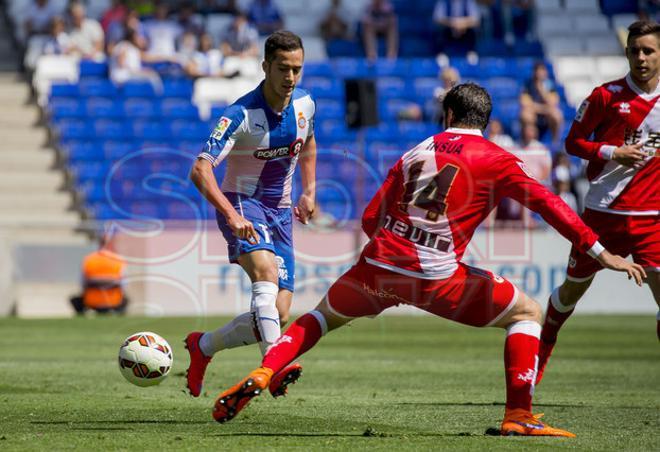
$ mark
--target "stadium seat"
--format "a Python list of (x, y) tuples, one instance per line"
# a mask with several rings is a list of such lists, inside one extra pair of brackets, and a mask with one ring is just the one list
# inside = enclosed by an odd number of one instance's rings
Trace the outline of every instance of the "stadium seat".
[(345, 115), (345, 111), (344, 102), (339, 100), (322, 98), (316, 98), (316, 115), (318, 119), (343, 119)]
[(542, 16), (542, 20), (538, 21), (538, 33), (544, 41), (547, 37), (567, 36), (572, 35), (574, 31), (573, 19), (571, 15), (563, 12), (559, 14), (546, 14)]
[(154, 88), (152, 84), (148, 82), (138, 81), (129, 81), (122, 85), (121, 90), (124, 97), (148, 98), (152, 98), (156, 96)]
[(623, 55), (623, 49), (619, 41), (612, 33), (602, 35), (594, 35), (586, 37), (586, 51), (588, 54), (597, 56), (602, 55)]
[(93, 132), (89, 127), (86, 121), (77, 119), (64, 119), (55, 123), (54, 131), (61, 141), (74, 140), (85, 140), (94, 138)]
[(65, 97), (56, 97), (49, 102), (47, 109), (49, 116), (54, 119), (75, 118), (81, 118), (85, 116), (86, 112), (84, 103), (77, 98)]
[(414, 78), (423, 77), (437, 77), (439, 74), (441, 69), (437, 62), (437, 60), (433, 58), (418, 58), (409, 60), (409, 65), (408, 72), (409, 76)]
[(596, 58), (596, 73), (601, 76), (606, 80), (612, 80), (624, 77), (628, 73), (629, 68), (627, 59), (623, 56), (601, 56)]
[(622, 14), (637, 14), (637, 6), (636, 2), (632, 1), (620, 0), (601, 0), (601, 5), (603, 13), (607, 15)]
[(380, 119), (383, 121), (389, 121), (396, 120), (398, 116), (401, 111), (409, 108), (416, 104), (407, 99), (395, 98), (391, 99), (382, 99), (379, 103), (379, 109)]
[(334, 39), (328, 41), (326, 44), (326, 51), (329, 58), (333, 59), (345, 57), (349, 57), (356, 58), (365, 56), (361, 43), (352, 40)]
[(171, 135), (165, 124), (154, 120), (139, 120), (132, 122), (132, 127), (133, 135), (136, 139), (145, 140), (152, 140), (157, 141), (169, 139)]
[(605, 16), (588, 14), (583, 14), (574, 20), (574, 30), (580, 34), (586, 36), (593, 33), (600, 34), (605, 34), (610, 32), (609, 22)]
[(111, 98), (101, 97), (89, 97), (85, 102), (87, 115), (91, 118), (120, 119), (124, 117), (124, 108), (120, 102)]
[(105, 141), (101, 146), (103, 154), (107, 160), (118, 160), (123, 158), (129, 155), (133, 152), (137, 151), (137, 148), (133, 141)]
[(59, 97), (77, 97), (80, 93), (78, 84), (70, 83), (53, 83), (51, 87), (50, 98), (53, 99)]
[(164, 99), (161, 104), (162, 114), (164, 118), (181, 119), (189, 119), (193, 121), (199, 121), (199, 113), (197, 107), (192, 104), (190, 100), (178, 99)]
[(97, 138), (97, 139), (108, 140), (119, 140), (131, 138), (130, 130), (127, 135), (127, 125), (123, 121), (119, 121), (106, 119), (99, 119), (93, 122), (93, 129)]
[(79, 82), (79, 91), (81, 96), (86, 97), (105, 97), (110, 98), (118, 96), (118, 91), (114, 84), (110, 80), (98, 78), (87, 78)]
[(405, 38), (400, 40), (400, 56), (406, 58), (430, 56), (434, 54), (434, 43), (429, 39), (420, 37), (418, 38)]
[(340, 78), (368, 78), (374, 76), (374, 66), (369, 64), (364, 58), (335, 58), (332, 62), (334, 74)]
[(322, 77), (333, 78), (333, 71), (332, 67), (328, 61), (322, 61), (308, 62), (306, 61), (304, 65), (303, 72), (303, 81), (308, 77)]
[(344, 95), (344, 88), (343, 81), (332, 78), (314, 76), (304, 77), (302, 87), (310, 92), (312, 96), (317, 98), (321, 97), (326, 98), (331, 98), (342, 99)]
[(378, 77), (376, 81), (379, 99), (402, 98), (410, 95), (405, 79), (398, 77)]
[(484, 82), (484, 86), (494, 98), (517, 98), (521, 92), (521, 88), (517, 81), (514, 79), (506, 77), (495, 77), (488, 79)]
[(167, 79), (163, 81), (163, 97), (178, 98), (183, 98), (189, 100), (191, 99), (193, 91), (193, 83), (188, 79)]
[(160, 102), (156, 99), (136, 98), (126, 98), (124, 101), (124, 108), (125, 116), (130, 119), (137, 118), (158, 118), (161, 114)]
[(600, 13), (600, 9), (599, 0), (570, 0), (565, 2), (565, 10), (571, 14), (578, 14), (581, 16), (595, 15)]
[(72, 140), (62, 144), (62, 147), (67, 157), (68, 162), (73, 163), (73, 162), (92, 161), (101, 161), (104, 157), (103, 151), (98, 142), (89, 140), (89, 141)]
[(424, 77), (420, 77), (413, 81), (413, 91), (416, 98), (428, 99), (432, 97), (436, 89), (441, 86), (439, 79), (435, 78)]
[(401, 78), (410, 76), (410, 65), (408, 60), (400, 59), (395, 60), (383, 59), (379, 59), (375, 62), (374, 69), (374, 75), (378, 77), (397, 77)]
[(87, 77), (101, 77), (103, 78), (108, 76), (108, 64), (105, 62), (99, 62), (88, 60), (81, 60), (79, 64), (79, 75), (81, 79)]

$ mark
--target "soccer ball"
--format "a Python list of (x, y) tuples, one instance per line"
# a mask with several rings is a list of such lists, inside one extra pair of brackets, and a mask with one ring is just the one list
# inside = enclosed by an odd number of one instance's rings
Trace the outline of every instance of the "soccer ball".
[(129, 382), (142, 387), (157, 385), (165, 379), (171, 368), (173, 360), (172, 349), (166, 340), (160, 336), (152, 332), (138, 332), (128, 337), (123, 343), (119, 350), (118, 362), (121, 373)]

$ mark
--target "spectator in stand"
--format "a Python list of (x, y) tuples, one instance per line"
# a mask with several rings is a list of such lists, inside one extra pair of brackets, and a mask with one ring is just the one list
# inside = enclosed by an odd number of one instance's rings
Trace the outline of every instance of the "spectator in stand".
[(152, 58), (163, 61), (169, 61), (176, 56), (176, 44), (183, 32), (181, 26), (175, 21), (168, 19), (169, 8), (165, 2), (161, 1), (156, 4), (154, 18), (145, 23), (145, 29), (148, 42), (147, 52)]
[(184, 32), (192, 32), (196, 37), (200, 37), (204, 32), (204, 22), (202, 17), (196, 13), (195, 7), (191, 1), (186, 1), (181, 4), (178, 15), (178, 24)]
[(51, 33), (44, 45), (42, 53), (48, 55), (60, 55), (69, 53), (70, 43), (70, 39), (66, 31), (66, 25), (64, 19), (59, 16), (53, 18), (51, 25)]
[(398, 19), (393, 5), (387, 0), (371, 0), (364, 13), (361, 20), (363, 40), (366, 56), (371, 61), (375, 61), (378, 56), (377, 52), (378, 46), (377, 37), (384, 35), (386, 39), (386, 55), (388, 59), (396, 59), (398, 54), (399, 37), (398, 34)]
[(504, 39), (507, 45), (512, 46), (515, 44), (516, 36), (514, 29), (514, 25), (520, 25), (524, 36), (527, 41), (534, 41), (536, 37), (536, 21), (534, 0), (501, 0), (501, 12), (504, 31)]
[(235, 15), (240, 13), (238, 6), (237, 8), (236, 0), (197, 0), (196, 3), (197, 9), (201, 14), (220, 13), (232, 14)]
[(447, 67), (439, 72), (439, 77), (441, 85), (435, 89), (432, 97), (428, 99), (423, 107), (416, 103), (412, 103), (399, 111), (396, 118), (401, 121), (429, 121), (438, 125), (441, 129), (444, 128), (444, 116), (443, 103), (446, 93), (460, 82), (460, 75), (456, 69), (452, 67)]
[(58, 15), (58, 9), (50, 0), (33, 0), (27, 7), (26, 19), (24, 25), (25, 38), (28, 39), (35, 35), (45, 35), (49, 34), (50, 29), (53, 18)]
[(189, 60), (184, 64), (184, 69), (187, 75), (194, 78), (201, 77), (220, 77), (225, 76), (222, 66), (223, 55), (220, 50), (214, 47), (213, 38), (209, 33), (203, 33), (199, 40), (199, 48)]
[(499, 16), (501, 3), (508, 0), (475, 0), (479, 11), (480, 21), (479, 39), (485, 41), (495, 39), (496, 20)]
[(550, 187), (550, 178), (552, 167), (552, 158), (549, 149), (542, 143), (538, 139), (538, 128), (533, 124), (527, 124), (522, 127), (521, 136), (521, 146), (516, 154), (525, 164), (534, 177), (540, 182)]
[(577, 199), (572, 189), (572, 182), (577, 175), (575, 173), (571, 165), (569, 157), (564, 153), (557, 154), (555, 165), (552, 172), (552, 177), (555, 193), (561, 197), (574, 211), (579, 212)]
[(643, 20), (656, 21), (660, 18), (660, 0), (638, 0), (638, 12), (639, 18)]
[(321, 35), (326, 42), (335, 39), (349, 39), (349, 24), (347, 19), (348, 13), (342, 5), (342, 0), (333, 0), (325, 16), (319, 25)]
[(130, 9), (126, 6), (126, 0), (113, 0), (111, 5), (103, 14), (100, 20), (100, 23), (103, 29), (106, 34), (108, 33), (111, 26), (115, 23), (123, 23)]
[(140, 44), (140, 50), (146, 50), (147, 42), (146, 30), (144, 24), (140, 21), (138, 13), (134, 10), (129, 10), (127, 14), (122, 22), (113, 22), (110, 26), (108, 32), (106, 33), (107, 53), (110, 56), (113, 52), (113, 47), (125, 38), (128, 30), (136, 31)]
[(491, 119), (488, 128), (488, 139), (492, 142), (504, 149), (511, 151), (515, 149), (516, 144), (510, 135), (506, 134), (503, 125), (499, 119), (493, 118), (495, 119)]
[(463, 54), (467, 54), (470, 59), (476, 59), (476, 43), (477, 33), (480, 23), (480, 15), (478, 6), (474, 0), (437, 0), (433, 14), (433, 18), (434, 22), (438, 28), (437, 44), (438, 50), (450, 55)]
[(222, 39), (221, 49), (222, 53), (225, 57), (232, 56), (237, 56), (245, 58), (256, 58), (259, 54), (258, 42), (259, 36), (258, 31), (253, 27), (249, 23), (246, 15), (242, 13), (235, 17), (233, 22), (229, 26)]
[(520, 117), (523, 128), (527, 125), (535, 125), (542, 136), (549, 128), (552, 136), (553, 143), (558, 143), (559, 141), (564, 121), (563, 114), (560, 108), (560, 99), (555, 87), (554, 83), (549, 77), (548, 70), (544, 62), (537, 62), (534, 66), (532, 78), (528, 81), (524, 90), (520, 97), (521, 110)]
[(254, 24), (260, 35), (265, 36), (269, 35), (274, 32), (283, 29), (284, 25), (281, 13), (275, 4), (272, 0), (254, 0), (248, 11), (248, 18), (250, 22)]
[(155, 14), (157, 1), (151, 0), (129, 0), (128, 4), (129, 8), (136, 11), (139, 17), (143, 18), (151, 16)]
[(158, 74), (152, 69), (143, 67), (142, 61), (152, 61), (152, 57), (144, 53), (142, 49), (143, 42), (135, 30), (128, 28), (125, 39), (114, 46), (110, 59), (110, 79), (116, 84), (122, 84), (132, 80), (146, 80), (150, 82), (157, 93), (162, 92), (162, 82)]
[(104, 32), (99, 22), (94, 19), (86, 17), (86, 13), (85, 6), (80, 2), (71, 2), (69, 8), (70, 26), (68, 31), (69, 39), (69, 54), (75, 54), (84, 59), (89, 59), (97, 61), (103, 61), (106, 57), (104, 51)]
[(93, 310), (99, 313), (107, 313), (111, 312), (124, 314), (130, 299), (124, 294), (123, 285), (125, 263), (121, 257), (113, 252), (111, 245), (106, 238), (101, 238), (99, 250), (87, 255), (84, 259), (82, 266), (82, 279), (83, 291), (81, 295), (70, 298), (70, 302), (78, 315), (82, 315), (88, 310)]

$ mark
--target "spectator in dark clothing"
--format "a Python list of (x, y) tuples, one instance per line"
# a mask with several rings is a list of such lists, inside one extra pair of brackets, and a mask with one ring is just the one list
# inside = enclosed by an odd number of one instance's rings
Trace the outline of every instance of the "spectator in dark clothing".
[(105, 11), (101, 17), (100, 23), (105, 33), (109, 33), (108, 32), (112, 24), (116, 23), (120, 23), (124, 21), (130, 9), (126, 5), (126, 0), (113, 0), (111, 6)]
[(341, 4), (341, 0), (332, 0), (332, 3), (323, 20), (319, 24), (322, 38), (327, 41), (335, 39), (348, 39), (349, 24), (346, 18), (347, 16)]
[(284, 26), (283, 20), (279, 10), (272, 0), (254, 0), (248, 11), (248, 18), (250, 22), (254, 24), (260, 35), (265, 36), (283, 28)]
[(259, 54), (258, 43), (258, 33), (256, 29), (249, 24), (247, 17), (243, 14), (238, 14), (230, 25), (222, 38), (221, 48), (223, 56), (255, 57)]
[(438, 46), (440, 50), (448, 54), (464, 54), (468, 52), (474, 52), (476, 48), (477, 31), (480, 23), (480, 14), (475, 0), (440, 0), (436, 3), (433, 15), (433, 19), (438, 28)]
[(205, 14), (214, 13), (239, 14), (239, 8), (237, 7), (236, 0), (197, 0), (196, 3), (197, 9), (200, 13)]
[(560, 108), (560, 98), (556, 90), (554, 82), (550, 79), (547, 68), (543, 62), (537, 62), (534, 67), (532, 78), (528, 81), (524, 90), (520, 97), (521, 111), (521, 122), (524, 129), (524, 125), (535, 125), (539, 130), (539, 135), (543, 135), (544, 131), (549, 129), (552, 135), (553, 142), (558, 144), (564, 121), (563, 114)]
[(377, 58), (377, 36), (384, 35), (387, 42), (387, 58), (392, 59), (396, 59), (398, 52), (399, 37), (398, 36), (398, 19), (393, 6), (388, 0), (372, 0), (366, 9), (362, 19), (362, 30), (365, 52), (368, 59), (372, 61)]

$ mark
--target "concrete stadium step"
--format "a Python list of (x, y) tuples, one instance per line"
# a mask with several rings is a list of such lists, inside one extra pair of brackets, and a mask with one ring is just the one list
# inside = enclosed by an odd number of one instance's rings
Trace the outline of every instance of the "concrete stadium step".
[(45, 283), (25, 282), (17, 284), (15, 288), (16, 310), (17, 316), (23, 318), (50, 317), (73, 317), (74, 311), (69, 302), (69, 297), (80, 292), (80, 285), (77, 283)]
[(18, 211), (33, 209), (44, 209), (50, 211), (56, 211), (63, 212), (69, 209), (72, 205), (71, 195), (66, 192), (53, 192), (48, 191), (41, 193), (26, 192), (24, 193), (18, 193), (11, 195), (0, 192), (0, 216), (5, 210), (14, 209)]
[(18, 230), (12, 230), (10, 237), (14, 243), (27, 244), (50, 244), (65, 245), (85, 245), (89, 242), (89, 238), (84, 234), (76, 232), (68, 228), (22, 228)]
[(32, 171), (37, 170), (44, 171), (49, 171), (55, 166), (56, 158), (56, 154), (53, 150), (47, 149), (41, 149), (43, 150), (0, 151), (0, 172), (15, 171)]
[(0, 152), (9, 149), (27, 149), (29, 150), (40, 149), (46, 146), (48, 135), (45, 129), (27, 127), (23, 129), (11, 130), (3, 127), (2, 138), (0, 141)]
[[(22, 128), (31, 127), (36, 124), (40, 116), (38, 108), (34, 106), (13, 106), (9, 109), (6, 102), (3, 102), (4, 108), (0, 110), (0, 127), (14, 125), (19, 126)], [(0, 102), (2, 102), (1, 98)]]
[(0, 228), (26, 228), (30, 227), (39, 228), (68, 228), (72, 230), (80, 225), (81, 221), (79, 214), (76, 212), (61, 212), (53, 213), (37, 211), (23, 212), (13, 212), (4, 214), (0, 218)]
[(48, 172), (48, 173), (36, 171), (17, 171), (8, 173), (2, 172), (0, 179), (0, 192), (5, 193), (15, 193), (33, 189), (57, 191), (64, 186), (64, 175), (59, 172)]

